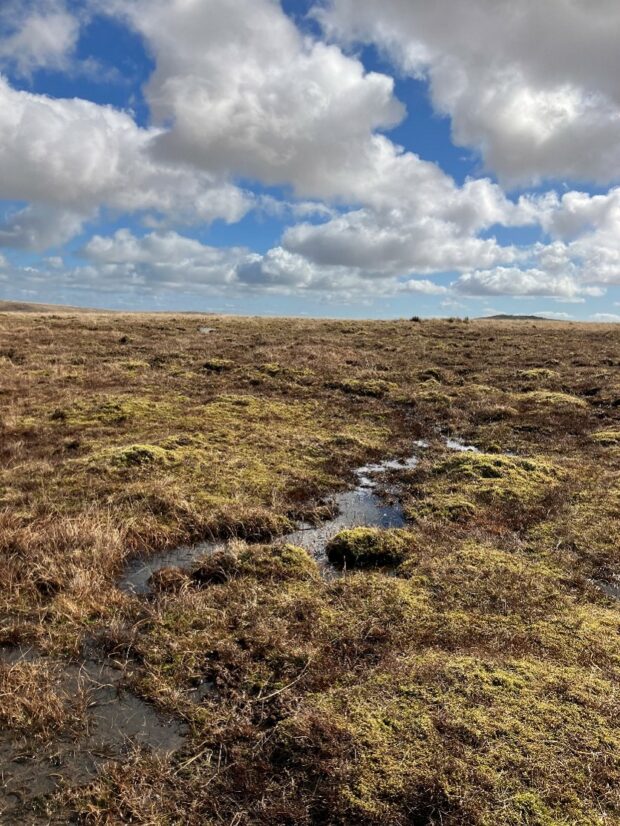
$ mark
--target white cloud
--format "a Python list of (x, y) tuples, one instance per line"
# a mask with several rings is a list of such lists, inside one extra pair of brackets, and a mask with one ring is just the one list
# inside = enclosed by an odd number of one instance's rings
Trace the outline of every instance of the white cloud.
[(322, 224), (300, 224), (286, 230), (281, 243), (288, 250), (303, 256), (318, 265), (358, 268), (367, 272), (369, 276), (392, 276), (468, 269), (474, 266), (492, 266), (499, 263), (514, 261), (519, 256), (515, 247), (502, 247), (493, 239), (479, 239), (465, 232), (448, 220), (396, 210), (360, 210), (347, 213)]
[(406, 73), (429, 78), (432, 100), (437, 110), (451, 117), (455, 142), (480, 150), (488, 166), (510, 183), (536, 181), (549, 177), (606, 181), (617, 180), (620, 157), (620, 85), (620, 51), (617, 46), (620, 27), (620, 7), (615, 0), (598, 0), (594, 3), (539, 0), (470, 0), (456, 4), (453, 0), (385, 0), (380, 5), (372, 0), (327, 0), (316, 13), (331, 36), (377, 43)]
[(360, 60), (345, 56), (339, 48), (302, 35), (274, 0), (119, 0), (113, 5), (146, 39), (158, 65), (145, 91), (156, 122), (174, 124), (156, 139), (159, 156), (186, 161), (200, 168), (254, 178), (270, 184), (292, 184), (298, 194), (313, 197), (346, 197), (349, 179), (380, 163), (383, 145), (372, 140), (375, 130), (397, 124), (405, 112), (393, 94), (393, 78), (374, 72), (366, 72)]
[(589, 320), (594, 322), (605, 323), (620, 323), (620, 315), (616, 314), (608, 313), (596, 313), (591, 315)]
[(10, 213), (0, 225), (0, 246), (11, 248), (35, 250), (45, 249), (65, 243), (71, 239), (80, 232), (86, 219), (93, 215), (85, 209), (78, 212), (67, 209), (60, 209), (51, 205), (35, 204)]
[(538, 268), (522, 269), (514, 267), (497, 267), (490, 270), (479, 270), (463, 274), (452, 285), (455, 291), (463, 295), (478, 296), (491, 296), (506, 295), (523, 297), (532, 296), (545, 296), (572, 301), (587, 296), (591, 297), (603, 295), (603, 290), (598, 287), (589, 287), (583, 286), (570, 276), (552, 275)]
[(572, 315), (564, 312), (550, 311), (541, 311), (532, 313), (532, 315), (542, 318), (557, 320), (561, 321), (570, 320), (574, 318)]
[(419, 293), (426, 295), (443, 295), (449, 292), (448, 288), (426, 279), (410, 279), (402, 284), (401, 289), (405, 292)]
[(209, 222), (218, 217), (230, 222), (239, 220), (251, 206), (250, 196), (232, 184), (210, 174), (152, 160), (151, 147), (160, 130), (139, 128), (128, 114), (112, 108), (77, 99), (56, 99), (15, 90), (0, 76), (0, 199), (32, 202), (23, 212), (11, 215), (0, 231), (5, 244), (40, 249), (63, 242), (80, 230), (81, 223), (96, 214), (99, 207), (105, 205), (121, 213), (148, 211), (182, 222)]
[(85, 246), (82, 252), (91, 263), (91, 270), (109, 284), (128, 279), (130, 283), (141, 283), (153, 288), (193, 287), (198, 288), (227, 285), (236, 280), (236, 266), (248, 256), (248, 250), (241, 248), (218, 248), (205, 245), (194, 239), (182, 236), (175, 232), (151, 233), (141, 238), (122, 228), (110, 237), (94, 236)]
[(28, 77), (35, 70), (43, 67), (63, 70), (67, 68), (78, 41), (80, 26), (78, 18), (69, 12), (62, 0), (41, 0), (37, 3), (26, 1), (8, 0), (0, 12), (0, 64), (4, 63), (10, 65), (18, 74)]

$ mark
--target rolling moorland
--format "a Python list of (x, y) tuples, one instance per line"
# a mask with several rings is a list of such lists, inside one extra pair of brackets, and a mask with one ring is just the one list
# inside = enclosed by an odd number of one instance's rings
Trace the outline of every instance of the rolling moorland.
[[(527, 321), (332, 321), (176, 315), (0, 313), (0, 823), (296, 825), (483, 826), (606, 826), (620, 821), (620, 326)], [(359, 484), (361, 465), (408, 458), (369, 472), (377, 496), (403, 518), (397, 526), (344, 529), (314, 556), (286, 538), (297, 527), (319, 527), (335, 517), (337, 496)], [(137, 560), (211, 539), (188, 564), (156, 566), (143, 592), (128, 587), (127, 570)], [(476, 450), (450, 449), (451, 438)]]

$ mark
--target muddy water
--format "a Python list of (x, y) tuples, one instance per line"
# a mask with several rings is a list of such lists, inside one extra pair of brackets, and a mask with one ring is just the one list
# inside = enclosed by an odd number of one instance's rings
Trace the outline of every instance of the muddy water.
[(472, 445), (469, 445), (458, 439), (447, 438), (445, 441), (445, 445), (448, 449), (460, 452), (469, 452), (478, 453), (480, 452), (478, 448)]
[[(403, 459), (392, 459), (362, 466), (355, 471), (357, 483), (354, 489), (334, 496), (333, 501), (337, 508), (337, 517), (316, 526), (302, 524), (294, 531), (280, 538), (280, 542), (289, 542), (305, 549), (327, 570), (325, 547), (328, 541), (343, 529), (365, 526), (379, 527), (385, 529), (402, 527), (405, 523), (405, 516), (394, 494), (390, 500), (379, 494), (378, 488), (382, 477), (390, 471), (401, 471), (414, 468), (419, 461), (421, 452), (429, 446), (425, 441), (414, 442), (417, 453)], [(128, 564), (119, 583), (120, 589), (136, 594), (145, 594), (149, 592), (149, 580), (154, 572), (164, 567), (173, 566), (187, 569), (204, 556), (226, 547), (224, 542), (205, 542), (192, 546), (186, 546), (153, 556), (145, 560), (135, 559)], [(446, 439), (445, 444), (449, 449), (459, 451), (477, 451), (477, 449), (456, 439)]]
[[(84, 784), (94, 777), (102, 763), (112, 759), (123, 759), (136, 746), (161, 754), (174, 752), (183, 745), (186, 729), (183, 723), (158, 712), (153, 706), (121, 688), (122, 673), (109, 665), (90, 660), (78, 665), (62, 664), (61, 689), (71, 697), (85, 689), (88, 697), (87, 721), (84, 730), (54, 738), (52, 742), (43, 742), (9, 732), (0, 732), (0, 822), (32, 822), (28, 820), (15, 819), (31, 811), (30, 805), (33, 801), (54, 791), (64, 781), (73, 786)], [(0, 662), (10, 665), (23, 661), (30, 662), (46, 661), (35, 653), (14, 648), (2, 648), (0, 652)]]
[(602, 580), (595, 580), (595, 584), (608, 596), (616, 600), (620, 600), (620, 579), (615, 579), (614, 581), (610, 582)]

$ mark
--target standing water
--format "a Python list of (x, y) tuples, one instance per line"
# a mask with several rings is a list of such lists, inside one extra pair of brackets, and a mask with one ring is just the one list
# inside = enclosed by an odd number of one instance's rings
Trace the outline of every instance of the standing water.
[[(281, 537), (279, 541), (293, 544), (306, 550), (322, 565), (327, 565), (325, 549), (327, 542), (342, 530), (365, 526), (385, 529), (402, 527), (406, 524), (403, 510), (397, 501), (387, 502), (377, 492), (380, 477), (389, 471), (402, 471), (415, 468), (419, 461), (419, 455), (413, 455), (407, 458), (387, 460), (383, 462), (367, 464), (355, 470), (357, 483), (354, 489), (334, 495), (333, 500), (338, 510), (337, 516), (317, 526), (302, 524), (294, 531)], [(135, 559), (129, 562), (119, 583), (120, 589), (136, 594), (145, 594), (149, 592), (149, 579), (158, 570), (171, 566), (187, 569), (203, 556), (225, 548), (226, 544), (220, 541), (208, 541), (192, 546), (185, 546), (144, 559)], [(448, 439), (445, 443), (449, 449), (460, 451), (477, 451), (475, 447), (454, 439)], [(425, 441), (418, 441), (413, 445), (420, 450), (429, 446)]]

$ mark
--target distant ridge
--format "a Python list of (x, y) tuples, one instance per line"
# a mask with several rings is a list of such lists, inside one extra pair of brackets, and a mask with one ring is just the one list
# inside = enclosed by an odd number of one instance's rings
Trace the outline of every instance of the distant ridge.
[(502, 314), (498, 314), (494, 315), (480, 317), (480, 320), (512, 320), (535, 321), (550, 321), (555, 320), (544, 316), (532, 315), (503, 314)]
[(49, 304), (29, 302), (9, 301), (0, 300), (0, 312), (33, 313), (49, 313), (60, 312), (83, 313), (87, 313), (110, 312), (105, 310), (101, 310), (64, 305)]

